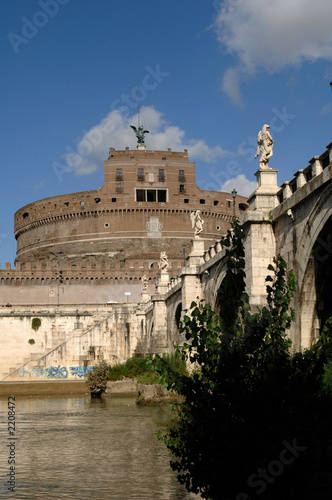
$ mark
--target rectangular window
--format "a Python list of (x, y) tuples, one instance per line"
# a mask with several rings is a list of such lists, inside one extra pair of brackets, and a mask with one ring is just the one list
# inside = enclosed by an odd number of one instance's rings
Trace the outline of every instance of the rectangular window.
[(118, 180), (122, 180), (123, 176), (122, 171), (122, 169), (117, 169), (116, 172), (116, 179)]
[(162, 182), (165, 180), (164, 171), (164, 169), (159, 169), (159, 173), (158, 180)]
[(180, 184), (179, 188), (179, 192), (181, 193), (185, 193), (185, 186), (181, 184)]
[(158, 202), (165, 202), (167, 201), (166, 197), (167, 199), (167, 191), (165, 190), (159, 190), (157, 191), (158, 197)]
[(137, 189), (135, 190), (136, 194), (135, 196), (137, 202), (156, 202), (163, 203), (167, 202), (167, 189)]
[(179, 170), (179, 180), (180, 182), (184, 182), (185, 180), (184, 170)]
[(140, 168), (138, 170), (138, 180), (144, 180), (144, 169)]
[(142, 189), (137, 189), (136, 192), (136, 201), (139, 202), (145, 202), (146, 200), (145, 196), (146, 190)]
[(156, 200), (156, 190), (147, 190), (147, 202), (155, 202)]
[(233, 203), (229, 200), (227, 200), (227, 208), (231, 208), (231, 203)]
[(122, 193), (123, 191), (123, 184), (120, 182), (117, 183), (117, 187), (116, 189), (117, 193)]

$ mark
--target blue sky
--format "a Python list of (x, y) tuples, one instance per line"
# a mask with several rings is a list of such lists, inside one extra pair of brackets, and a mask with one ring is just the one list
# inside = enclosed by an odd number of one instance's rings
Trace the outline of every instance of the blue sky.
[(1, 138), (0, 159), (2, 182), (0, 237), (0, 266), (15, 260), (16, 244), (13, 234), (13, 219), (15, 211), (32, 201), (56, 195), (99, 188), (103, 183), (103, 163), (109, 148), (136, 147), (136, 137), (128, 125), (137, 123), (136, 108), (137, 85), (140, 81), (141, 120), (150, 133), (147, 137), (147, 148), (155, 149), (189, 150), (190, 159), (197, 163), (197, 183), (201, 188), (230, 191), (235, 187), (241, 195), (253, 192), (258, 160), (254, 160), (257, 134), (265, 123), (270, 124), (274, 142), (274, 154), (269, 166), (278, 169), (278, 185), (290, 179), (298, 169), (305, 168), (312, 157), (323, 152), (332, 138), (332, 94), (328, 83), (332, 81), (332, 4), (330, 0), (237, 0), (214, 1), (206, 0), (140, 0), (2, 0), (0, 4), (0, 50), (2, 65), (0, 134)]

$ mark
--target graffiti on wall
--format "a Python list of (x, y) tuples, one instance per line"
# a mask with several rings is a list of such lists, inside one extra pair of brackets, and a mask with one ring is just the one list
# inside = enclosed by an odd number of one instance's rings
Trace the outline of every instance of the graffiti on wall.
[(66, 379), (69, 377), (78, 376), (79, 378), (86, 377), (87, 373), (94, 368), (91, 366), (83, 367), (85, 366), (72, 366), (68, 367), (60, 366), (50, 366), (46, 368), (39, 367), (35, 368), (32, 368), (28, 366), (25, 366), (20, 368), (18, 372), (20, 377), (26, 378), (27, 377), (35, 377), (53, 379)]

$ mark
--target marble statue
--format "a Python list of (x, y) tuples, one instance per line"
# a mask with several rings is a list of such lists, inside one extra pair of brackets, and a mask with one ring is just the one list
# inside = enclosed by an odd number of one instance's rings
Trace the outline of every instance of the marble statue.
[(195, 237), (198, 237), (199, 235), (203, 230), (203, 226), (204, 222), (200, 214), (200, 210), (198, 210), (194, 212), (191, 212), (190, 217), (192, 223), (192, 227), (194, 230)]
[(144, 275), (142, 279), (143, 288), (143, 292), (146, 292), (148, 285), (148, 279), (146, 275)]
[(256, 158), (261, 154), (260, 160), (259, 161), (259, 165), (260, 169), (265, 169), (270, 168), (268, 165), (269, 160), (273, 155), (273, 144), (274, 142), (269, 131), (270, 127), (269, 125), (265, 124), (262, 129), (258, 134), (257, 141), (257, 151), (255, 157)]
[(159, 267), (162, 272), (167, 272), (169, 266), (168, 259), (167, 255), (165, 251), (162, 251), (160, 255), (160, 258)]

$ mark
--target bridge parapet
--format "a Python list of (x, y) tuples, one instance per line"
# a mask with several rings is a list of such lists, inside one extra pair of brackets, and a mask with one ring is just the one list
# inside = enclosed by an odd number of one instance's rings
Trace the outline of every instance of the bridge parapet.
[(309, 161), (309, 165), (304, 169), (300, 169), (294, 174), (294, 178), (289, 181), (284, 182), (281, 187), (277, 194), (278, 198), (280, 204), (290, 197), (296, 192), (302, 188), (316, 177), (320, 176), (327, 168), (331, 166), (332, 162), (332, 142), (326, 146), (326, 151), (319, 156), (315, 156)]

